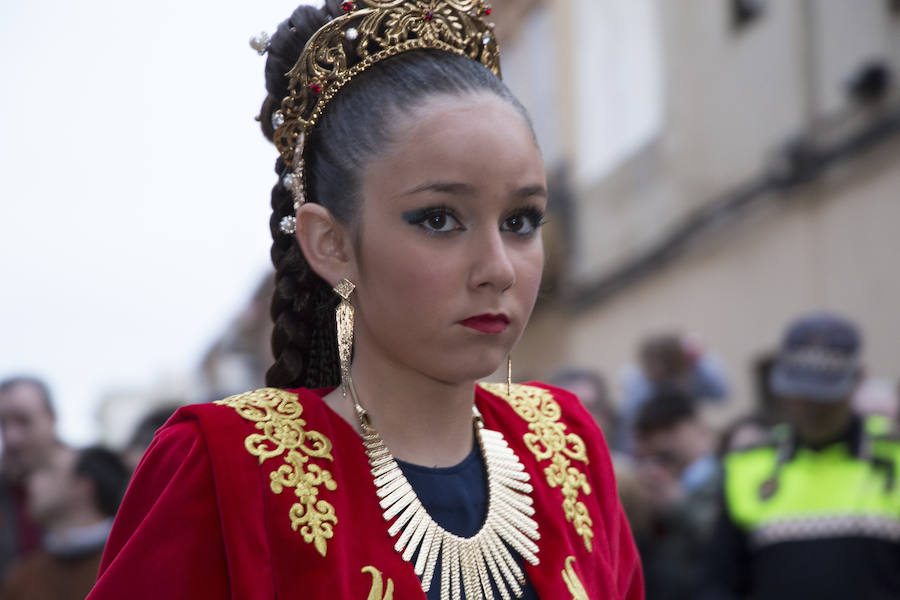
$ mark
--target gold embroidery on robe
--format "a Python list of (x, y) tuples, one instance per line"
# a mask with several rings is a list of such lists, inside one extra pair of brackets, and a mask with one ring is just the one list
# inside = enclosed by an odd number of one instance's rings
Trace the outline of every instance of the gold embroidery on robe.
[(572, 595), (572, 600), (589, 600), (587, 593), (574, 568), (575, 557), (570, 556), (565, 559), (565, 567), (562, 573), (562, 577), (569, 591)]
[(296, 394), (273, 388), (264, 388), (258, 390), (230, 397), (215, 403), (233, 407), (241, 417), (255, 423), (255, 428), (261, 432), (249, 435), (245, 440), (245, 447), (251, 455), (258, 457), (260, 464), (271, 458), (282, 456), (284, 463), (270, 473), (272, 491), (278, 495), (286, 488), (292, 488), (299, 501), (290, 507), (289, 516), (293, 530), (300, 532), (305, 542), (312, 544), (323, 557), (326, 553), (328, 540), (333, 537), (333, 526), (338, 523), (333, 505), (326, 500), (318, 498), (321, 485), (333, 492), (337, 487), (331, 472), (314, 463), (309, 462), (310, 458), (334, 460), (331, 454), (332, 442), (319, 432), (305, 429), (307, 422), (301, 418), (303, 408)]
[(585, 442), (576, 433), (567, 433), (565, 423), (560, 420), (561, 408), (549, 391), (533, 386), (513, 384), (508, 395), (506, 383), (481, 383), (482, 387), (489, 392), (506, 400), (519, 416), (527, 422), (530, 432), (523, 435), (525, 443), (539, 461), (550, 460), (550, 464), (544, 469), (548, 484), (552, 487), (560, 487), (563, 497), (563, 510), (567, 521), (572, 523), (577, 534), (581, 536), (587, 549), (592, 551), (592, 520), (584, 503), (578, 499), (579, 493), (590, 494), (591, 490), (586, 477), (571, 461), (576, 460), (588, 464)]
[(387, 585), (385, 589), (383, 586), (383, 575), (379, 570), (372, 566), (364, 566), (361, 571), (363, 573), (369, 573), (372, 577), (372, 586), (366, 600), (393, 600), (393, 594), (394, 584), (390, 578), (387, 579)]

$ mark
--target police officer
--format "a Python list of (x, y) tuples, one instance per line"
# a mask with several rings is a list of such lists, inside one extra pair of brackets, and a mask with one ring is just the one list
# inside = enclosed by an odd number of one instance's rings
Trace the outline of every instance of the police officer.
[(853, 413), (850, 400), (863, 374), (859, 359), (861, 338), (856, 325), (836, 315), (819, 313), (800, 318), (788, 328), (771, 374), (770, 386), (781, 403), (786, 423), (775, 428), (768, 442), (724, 457), (724, 507), (711, 548), (704, 599), (745, 598), (768, 600), (807, 598), (827, 600), (900, 598), (900, 487), (896, 482), (900, 443), (885, 420), (877, 417), (861, 418)]

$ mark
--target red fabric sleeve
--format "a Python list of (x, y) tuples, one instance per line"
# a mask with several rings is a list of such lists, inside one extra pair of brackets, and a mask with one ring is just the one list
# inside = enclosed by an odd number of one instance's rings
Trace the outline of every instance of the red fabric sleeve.
[(88, 600), (148, 600), (188, 598), (192, 600), (230, 598), (230, 590), (227, 564), (209, 457), (204, 439), (196, 422), (186, 421), (168, 426), (160, 431), (139, 465), (117, 517), (105, 550), (97, 583)]

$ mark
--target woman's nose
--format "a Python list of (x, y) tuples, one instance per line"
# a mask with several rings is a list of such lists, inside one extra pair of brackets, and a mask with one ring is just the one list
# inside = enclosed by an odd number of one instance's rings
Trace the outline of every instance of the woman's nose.
[(515, 268), (511, 259), (510, 252), (499, 230), (494, 230), (473, 241), (473, 246), (470, 250), (473, 258), (473, 263), (471, 273), (471, 283), (473, 287), (493, 287), (500, 291), (504, 291), (514, 285), (516, 278)]

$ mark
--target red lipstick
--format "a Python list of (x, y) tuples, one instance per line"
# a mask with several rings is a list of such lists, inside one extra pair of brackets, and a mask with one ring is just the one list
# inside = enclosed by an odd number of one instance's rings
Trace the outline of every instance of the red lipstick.
[(459, 322), (463, 326), (488, 334), (499, 334), (506, 330), (509, 324), (509, 318), (504, 314), (483, 314), (467, 318)]

